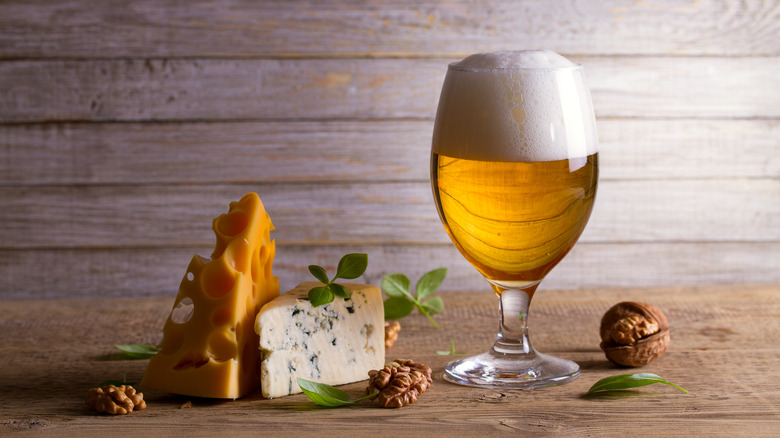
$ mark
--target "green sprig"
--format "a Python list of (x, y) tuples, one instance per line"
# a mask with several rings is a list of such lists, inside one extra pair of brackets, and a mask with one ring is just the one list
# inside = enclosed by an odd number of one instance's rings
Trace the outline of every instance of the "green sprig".
[(454, 355), (467, 354), (464, 352), (459, 352), (455, 350), (454, 341), (455, 340), (451, 340), (450, 350), (437, 350), (434, 352), (438, 355)]
[(126, 358), (136, 360), (144, 359), (148, 359), (152, 357), (159, 352), (159, 349), (151, 345), (145, 344), (129, 344), (121, 345), (114, 345), (118, 349), (123, 353)]
[(330, 281), (325, 269), (316, 265), (312, 265), (308, 266), (309, 272), (324, 285), (320, 286), (311, 289), (308, 293), (309, 300), (314, 307), (330, 303), (338, 296), (346, 299), (350, 298), (351, 294), (347, 288), (340, 284), (334, 283), (337, 279), (354, 279), (363, 275), (367, 267), (367, 254), (359, 253), (352, 253), (344, 256), (340, 259), (335, 276)]
[(389, 297), (384, 303), (385, 319), (400, 319), (410, 314), (416, 307), (420, 313), (426, 316), (435, 327), (440, 328), (432, 316), (443, 311), (444, 303), (441, 297), (432, 296), (447, 275), (447, 268), (439, 268), (426, 273), (420, 278), (415, 287), (416, 293), (410, 292), (410, 279), (401, 273), (395, 273), (384, 275), (382, 282), (382, 288)]
[(356, 403), (370, 398), (378, 394), (378, 391), (355, 400), (351, 400), (348, 394), (341, 390), (330, 385), (314, 382), (300, 378), (296, 378), (298, 385), (306, 396), (318, 405), (330, 407), (340, 407)]
[(657, 383), (665, 384), (676, 388), (687, 394), (687, 390), (668, 381), (655, 374), (649, 373), (639, 373), (637, 374), (625, 374), (608, 377), (600, 380), (593, 385), (588, 391), (586, 395), (600, 392), (626, 389), (644, 386)]

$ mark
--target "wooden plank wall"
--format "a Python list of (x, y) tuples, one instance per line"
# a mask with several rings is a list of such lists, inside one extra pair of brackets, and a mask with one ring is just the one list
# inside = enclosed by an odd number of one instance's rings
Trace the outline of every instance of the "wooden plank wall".
[(472, 52), (547, 47), (584, 65), (593, 94), (601, 140), (601, 181), (594, 214), (577, 247), (546, 279), (545, 288), (584, 288), (780, 282), (780, 1), (696, 0), (562, 0), (558, 1), (410, 0), (397, 1), (233, 0), (153, 1), (3, 0), (0, 5), (0, 299), (118, 296), (173, 296), (192, 254), (208, 255), (214, 240), (209, 221), (248, 191), (259, 192), (273, 218), (278, 249), (274, 269), (285, 289), (308, 277), (306, 265), (315, 263), (330, 267), (346, 252), (368, 252), (369, 268), (363, 280), (377, 284), (384, 273), (401, 271), (413, 277), (442, 265), (451, 269), (443, 288), (453, 290), (487, 289), (484, 282), (453, 248), (440, 225), (430, 194), (428, 163), (432, 122), (446, 65)]

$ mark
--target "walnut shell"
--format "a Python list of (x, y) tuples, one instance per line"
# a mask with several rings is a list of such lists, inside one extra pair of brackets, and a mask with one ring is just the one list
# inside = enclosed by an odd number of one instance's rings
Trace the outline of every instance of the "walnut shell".
[(626, 301), (617, 304), (606, 312), (602, 319), (600, 328), (601, 346), (608, 360), (618, 365), (630, 367), (640, 367), (662, 356), (670, 344), (670, 337), (668, 320), (658, 308), (650, 304)]

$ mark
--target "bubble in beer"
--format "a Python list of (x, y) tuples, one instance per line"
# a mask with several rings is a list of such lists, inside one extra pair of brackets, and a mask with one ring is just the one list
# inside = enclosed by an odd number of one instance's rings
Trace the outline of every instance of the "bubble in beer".
[(442, 89), (433, 138), (433, 152), (452, 157), (487, 161), (551, 161), (585, 157), (598, 151), (597, 136), (590, 119), (595, 119), (588, 89), (580, 66), (549, 50), (533, 50), (474, 54), (450, 66)]

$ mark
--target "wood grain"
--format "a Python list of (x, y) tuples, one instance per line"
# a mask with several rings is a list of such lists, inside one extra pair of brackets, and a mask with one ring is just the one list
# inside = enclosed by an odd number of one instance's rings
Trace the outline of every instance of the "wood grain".
[[(531, 391), (483, 390), (449, 384), (440, 377), (444, 366), (452, 357), (435, 355), (434, 350), (446, 349), (455, 336), (457, 349), (473, 354), (487, 349), (495, 335), (495, 302), (492, 293), (446, 293), (447, 307), (437, 318), (442, 327), (437, 330), (417, 314), (404, 319), (401, 337), (385, 358), (410, 357), (434, 368), (434, 385), (415, 404), (398, 410), (384, 410), (367, 403), (343, 409), (317, 408), (301, 394), (265, 401), (256, 393), (236, 401), (195, 400), (144, 389), (149, 408), (121, 417), (95, 415), (82, 403), (84, 390), (106, 379), (126, 377), (138, 382), (148, 362), (116, 360), (113, 343), (157, 342), (170, 305), (169, 299), (123, 299), (2, 302), (4, 311), (0, 317), (0, 349), (0, 390), (5, 395), (0, 417), (0, 431), (53, 435), (101, 436), (121, 429), (170, 435), (203, 436), (217, 432), (239, 436), (255, 434), (260, 430), (283, 436), (321, 432), (324, 426), (331, 433), (387, 435), (427, 433), (472, 436), (510, 433), (579, 436), (628, 436), (640, 429), (646, 434), (662, 436), (742, 435), (773, 436), (780, 425), (780, 372), (772, 365), (780, 348), (780, 288), (771, 285), (759, 286), (547, 291), (535, 297), (531, 315), (531, 335), (537, 349), (579, 361), (582, 377), (568, 385)], [(609, 365), (598, 348), (598, 321), (610, 305), (625, 299), (643, 299), (660, 307), (671, 320), (672, 346), (662, 358), (637, 371), (656, 373), (688, 389), (688, 395), (659, 384), (621, 393), (588, 398), (580, 396), (598, 379), (628, 371)], [(363, 391), (365, 382), (342, 386), (353, 398)], [(180, 409), (188, 399), (194, 407)], [(84, 318), (85, 305), (92, 311)]]
[[(6, 158), (0, 161), (0, 185), (146, 184), (165, 183), (235, 183), (262, 182), (427, 181), (429, 177), (428, 159), (433, 123), (428, 120), (390, 120), (349, 121), (118, 123), (0, 124), (0, 147), (6, 151)], [(780, 124), (778, 120), (628, 119), (598, 119), (600, 180), (622, 179), (779, 178), (780, 172)]]
[[(227, 211), (227, 203), (253, 190), (260, 195), (276, 226), (275, 237), (280, 244), (313, 245), (358, 245), (441, 243), (449, 242), (436, 212), (429, 182), (411, 183), (258, 184), (246, 185), (35, 186), (0, 188), (0, 195), (6, 206), (0, 213), (0, 248), (19, 248), (196, 245), (208, 244), (214, 239), (210, 225), (213, 218)], [(775, 202), (780, 186), (780, 180), (658, 180), (654, 181), (603, 181), (599, 186), (596, 205), (581, 242), (722, 241), (780, 241), (780, 203)]]
[[(433, 118), (447, 63), (456, 59), (313, 59), (293, 60), (261, 59), (254, 60), (174, 59), (62, 61), (8, 61), (0, 63), (0, 120), (7, 122), (72, 121), (209, 120), (323, 119)], [(667, 57), (581, 57), (572, 59), (585, 66), (598, 117), (695, 117), (779, 118), (780, 108), (776, 103), (780, 98), (780, 57), (748, 57), (737, 60), (724, 57), (693, 57), (683, 60)]]
[(742, 2), (734, 0), (625, 2), (618, 0), (584, 2), (573, 0), (541, 3), (533, 0), (506, 2), (486, 2), (474, 0), (407, 1), (303, 1), (267, 0), (259, 3), (245, 0), (214, 1), (202, 0), (187, 2), (187, 7), (178, 7), (175, 2), (134, 1), (132, 5), (121, 1), (27, 1), (17, 0), (0, 3), (0, 58), (231, 57), (298, 57), (305, 56), (328, 57), (382, 56), (399, 57), (462, 54), (484, 51), (546, 47), (568, 54), (653, 55), (779, 55), (777, 36), (780, 30), (780, 4), (775, 0)]
[[(666, 286), (703, 286), (722, 284), (780, 283), (780, 243), (709, 242), (687, 243), (583, 243), (576, 244), (572, 251), (544, 280), (540, 290), (558, 289), (611, 288)], [(103, 248), (78, 249), (0, 250), (0, 294), (5, 300), (127, 297), (174, 297), (192, 255), (210, 256), (213, 246), (205, 245), (201, 247)], [(306, 268), (310, 263), (322, 266), (334, 273), (337, 261), (346, 253), (364, 252), (370, 256), (367, 273), (358, 281), (379, 285), (384, 274), (402, 272), (415, 283), (426, 271), (445, 266), (449, 269), (442, 290), (489, 290), (488, 284), (451, 244), (403, 245), (358, 245), (341, 246), (278, 246), (273, 270), (283, 288), (289, 288), (312, 277)]]

